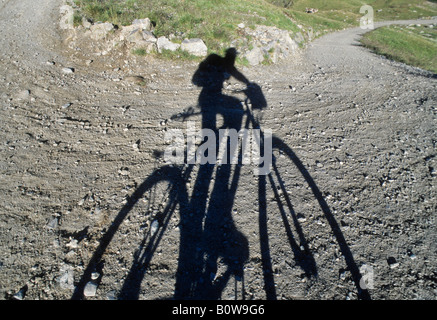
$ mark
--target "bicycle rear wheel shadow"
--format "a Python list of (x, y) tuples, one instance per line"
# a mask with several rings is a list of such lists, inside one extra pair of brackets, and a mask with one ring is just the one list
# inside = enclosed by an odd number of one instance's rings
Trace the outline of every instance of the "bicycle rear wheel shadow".
[[(227, 193), (233, 193), (221, 180), (229, 181), (230, 172), (226, 166), (220, 168), (208, 165), (196, 166), (192, 165), (179, 167), (170, 165), (162, 167), (151, 174), (135, 191), (102, 238), (73, 295), (73, 299), (83, 298), (83, 292), (93, 273), (98, 267), (105, 272), (102, 282), (107, 278), (117, 278), (117, 274), (124, 270), (129, 270), (119, 275), (121, 279), (115, 294), (118, 299), (219, 299), (223, 289), (227, 284), (232, 276), (243, 278), (243, 267), (248, 255), (246, 238), (236, 228), (227, 212), (231, 212), (233, 197), (228, 197)], [(190, 188), (186, 186), (192, 174), (196, 178), (194, 186)], [(126, 252), (131, 252), (133, 247), (137, 248), (130, 259), (126, 259)], [(214, 170), (216, 184), (209, 185)], [(208, 206), (207, 201), (211, 203), (220, 203), (222, 207)], [(116, 285), (107, 283), (110, 288)], [(228, 211), (223, 206), (229, 206)]]
[[(117, 299), (139, 299), (141, 291), (141, 284), (150, 264), (152, 258), (155, 254), (164, 236), (167, 238), (167, 247), (172, 248), (179, 243), (178, 232), (174, 232), (177, 225), (177, 219), (172, 221), (179, 204), (187, 203), (185, 183), (181, 168), (172, 166), (164, 166), (154, 172), (135, 190), (102, 237), (97, 248), (94, 252), (73, 294), (72, 299), (84, 299), (84, 290), (94, 271), (103, 265), (105, 274), (111, 273), (118, 273), (122, 270), (130, 270), (126, 275), (112, 275), (124, 282), (118, 290)], [(133, 259), (126, 261), (119, 254), (124, 251), (131, 252), (133, 246), (138, 248), (133, 254)], [(173, 230), (169, 237), (165, 234), (168, 229)], [(168, 297), (170, 293), (168, 291), (164, 297)], [(166, 269), (165, 262), (162, 268)], [(173, 286), (171, 293), (175, 291)], [(129, 241), (124, 240), (129, 237)]]

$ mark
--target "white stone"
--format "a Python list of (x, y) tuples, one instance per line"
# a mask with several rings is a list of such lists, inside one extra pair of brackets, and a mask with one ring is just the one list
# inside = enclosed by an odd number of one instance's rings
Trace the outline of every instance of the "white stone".
[(86, 285), (84, 289), (84, 296), (89, 297), (94, 297), (96, 294), (97, 288), (97, 284), (92, 281), (89, 281)]
[(73, 29), (74, 27), (73, 20), (74, 14), (74, 10), (71, 6), (67, 5), (64, 5), (60, 7), (60, 12), (61, 18), (59, 24), (60, 28), (64, 30)]
[(256, 47), (244, 55), (248, 61), (249, 63), (249, 64), (253, 66), (257, 65), (263, 61), (264, 60), (264, 56), (262, 50), (258, 47)]
[(159, 222), (156, 220), (154, 220), (151, 225), (151, 236), (153, 237), (158, 230), (159, 228)]
[(66, 289), (73, 290), (74, 288), (74, 272), (72, 267), (68, 265), (63, 265), (60, 270), (61, 274), (57, 281), (62, 289)]
[(132, 25), (134, 25), (137, 27), (141, 28), (142, 30), (146, 30), (150, 31), (152, 28), (152, 24), (149, 18), (145, 18), (143, 19), (135, 19), (132, 23)]
[[(246, 57), (251, 65), (256, 65), (263, 61), (266, 57), (274, 63), (289, 56), (295, 52), (298, 48), (297, 42), (290, 37), (290, 33), (286, 30), (282, 30), (275, 27), (267, 26), (257, 26), (255, 30), (246, 29), (246, 33), (252, 37), (251, 46), (255, 48), (246, 53)], [(303, 36), (299, 32), (299, 39), (302, 40)], [(261, 49), (262, 53), (257, 49), (257, 48)]]
[(135, 43), (140, 41), (144, 40), (143, 32), (142, 30), (138, 28), (129, 33), (126, 38), (127, 41)]
[(19, 92), (15, 95), (15, 99), (18, 100), (27, 100), (30, 96), (30, 91), (28, 90), (23, 90)]
[(186, 39), (182, 42), (181, 46), (181, 50), (187, 51), (189, 53), (193, 55), (203, 57), (207, 55), (207, 47), (203, 41), (204, 40), (202, 40), (198, 38), (193, 38), (195, 39)]
[(148, 30), (144, 31), (143, 32), (143, 39), (148, 42), (155, 43), (157, 42), (157, 39), (151, 31), (146, 31)]
[(48, 228), (51, 229), (55, 229), (58, 225), (58, 218), (55, 218), (51, 220), (47, 225)]
[(82, 17), (82, 24), (84, 28), (89, 29), (91, 28), (92, 24), (89, 20), (84, 17)]
[(70, 74), (74, 73), (74, 69), (72, 68), (64, 67), (63, 69), (62, 67), (62, 72), (66, 74)]
[(106, 295), (107, 300), (117, 300), (117, 296), (115, 291), (111, 290), (112, 291), (109, 291)]
[(107, 37), (108, 33), (113, 30), (114, 30), (114, 28), (113, 24), (109, 23), (105, 22), (107, 23), (101, 23), (95, 24), (90, 27), (91, 34), (91, 38), (95, 40), (101, 40)]
[(78, 248), (78, 240), (74, 239), (71, 239), (70, 237), (70, 242), (66, 244), (66, 248), (67, 247), (71, 249), (75, 249)]
[(97, 272), (93, 272), (91, 275), (91, 279), (93, 280), (97, 280), (100, 276), (101, 275)]
[(180, 44), (174, 43), (169, 40), (164, 36), (157, 38), (157, 44), (158, 52), (162, 54), (162, 50), (166, 50), (175, 51), (180, 48)]
[(133, 48), (144, 49), (148, 53), (155, 52), (157, 49), (156, 42), (158, 41), (151, 31), (146, 30), (142, 30), (138, 25), (132, 25), (125, 27), (123, 27), (120, 33), (120, 41), (127, 41), (132, 44), (133, 44)]
[(140, 29), (137, 25), (128, 25), (130, 26), (125, 26), (121, 27), (120, 34), (119, 33), (121, 42), (122, 41), (127, 40), (128, 37), (134, 32), (135, 32)]

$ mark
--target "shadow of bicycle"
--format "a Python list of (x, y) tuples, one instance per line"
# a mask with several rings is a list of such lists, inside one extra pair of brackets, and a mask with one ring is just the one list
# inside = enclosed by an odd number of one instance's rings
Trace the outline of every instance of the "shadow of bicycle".
[[(84, 289), (98, 266), (103, 271), (102, 264), (122, 264), (116, 253), (131, 249), (133, 245), (137, 248), (131, 260), (117, 294), (118, 299), (138, 299), (142, 297), (172, 299), (221, 299), (231, 279), (235, 279), (234, 298), (246, 299), (245, 276), (245, 267), (249, 260), (251, 247), (248, 237), (236, 226), (234, 210), (243, 169), (240, 161), (238, 164), (203, 164), (167, 165), (156, 170), (135, 190), (102, 237), (73, 294), (73, 299), (84, 299)], [(275, 136), (272, 141), (274, 153), (269, 174), (256, 176), (252, 186), (258, 189), (254, 201), (256, 205), (260, 259), (265, 297), (274, 301), (279, 296), (273, 264), (271, 220), (267, 217), (272, 211), (268, 193), (274, 197), (276, 220), (281, 224), (285, 237), (281, 241), (292, 250), (285, 254), (293, 257), (296, 266), (309, 278), (318, 276), (318, 269), (303, 228), (295, 211), (290, 189), (287, 184), (288, 177), (280, 171), (293, 165), (317, 202), (334, 235), (357, 290), (359, 298), (370, 299), (369, 292), (360, 288), (361, 275), (339, 226), (316, 184), (305, 167), (290, 147)], [(198, 101), (202, 129), (212, 130), (217, 138), (220, 129), (260, 128), (259, 123), (254, 113), (268, 106), (260, 88), (246, 79), (235, 67), (236, 50), (231, 48), (227, 50), (225, 57), (211, 55), (201, 63), (193, 78), (193, 83), (202, 88)], [(247, 85), (245, 101), (250, 101), (250, 109), (237, 98), (223, 93), (223, 83), (231, 77)], [(143, 285), (147, 286), (158, 295), (143, 295)], [(279, 164), (283, 158), (288, 161), (283, 167)], [(131, 240), (126, 243), (123, 237), (127, 234)], [(221, 141), (217, 139), (214, 143), (219, 149)], [(201, 145), (211, 138), (202, 137)], [(203, 150), (207, 158), (209, 150)], [(144, 285), (146, 274), (149, 280)], [(184, 160), (189, 160), (186, 152)], [(136, 228), (131, 225), (134, 220)], [(241, 145), (239, 152), (241, 161)]]

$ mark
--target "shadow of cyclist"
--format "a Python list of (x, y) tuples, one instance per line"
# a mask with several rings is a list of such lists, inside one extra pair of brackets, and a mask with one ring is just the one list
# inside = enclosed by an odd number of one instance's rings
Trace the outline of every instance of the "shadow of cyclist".
[[(184, 171), (175, 166), (164, 166), (145, 179), (132, 195), (103, 235), (76, 288), (72, 298), (79, 299), (83, 297), (83, 290), (95, 267), (101, 262), (105, 251), (122, 223), (141, 197), (155, 184), (163, 179), (171, 180), (174, 186), (169, 195), (171, 205), (162, 214), (162, 229), (156, 239), (149, 244), (143, 243), (139, 246), (145, 248), (136, 259), (123, 285), (118, 297), (124, 299), (139, 299), (140, 286), (171, 215), (178, 203), (180, 214), (180, 244), (174, 299), (220, 299), (224, 289), (232, 276), (242, 282), (242, 291), (244, 299), (244, 266), (249, 256), (249, 246), (247, 238), (239, 231), (233, 220), (232, 211), (240, 178), (241, 165), (217, 164), (213, 161), (199, 166), (191, 197), (185, 188), (185, 179), (194, 172), (192, 164)], [(236, 50), (232, 48), (226, 51), (225, 57), (210, 55), (201, 63), (192, 80), (194, 84), (202, 88), (198, 101), (202, 117), (202, 129), (208, 129), (215, 132), (217, 150), (220, 145), (217, 130), (226, 129), (256, 128), (259, 124), (251, 112), (245, 112), (241, 100), (223, 93), (223, 83), (232, 76), (248, 86), (244, 92), (252, 105), (252, 109), (261, 109), (268, 106), (260, 87), (248, 81), (235, 67)], [(307, 182), (313, 194), (318, 201), (339, 245), (358, 290), (361, 299), (370, 299), (368, 292), (360, 289), (360, 274), (351, 252), (336, 221), (316, 184), (302, 163), (290, 148), (277, 138), (273, 138), (273, 143), (289, 157)], [(267, 181), (273, 178), (269, 175), (258, 177), (259, 227), (259, 234), (264, 283), (267, 299), (277, 299), (271, 261), (267, 223), (266, 189)], [(305, 246), (304, 253), (300, 250), (289, 224), (285, 219), (285, 208), (281, 213), (290, 246), (298, 263), (308, 276), (317, 274), (315, 262), (310, 250)], [(297, 221), (293, 221), (300, 243), (306, 243), (302, 230)], [(290, 199), (285, 196), (285, 202), (280, 208), (288, 207), (289, 214), (294, 215)], [(273, 172), (277, 177), (282, 189), (284, 184), (273, 160)], [(223, 120), (221, 126), (217, 125), (219, 114)], [(247, 121), (243, 124), (245, 114)]]

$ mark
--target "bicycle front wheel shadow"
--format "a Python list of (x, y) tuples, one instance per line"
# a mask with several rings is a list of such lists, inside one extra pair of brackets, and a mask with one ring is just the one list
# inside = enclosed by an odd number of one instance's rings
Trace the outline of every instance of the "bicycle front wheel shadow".
[[(259, 224), (261, 253), (265, 293), (267, 299), (322, 299), (328, 297), (344, 298), (351, 291), (356, 291), (360, 298), (366, 298), (368, 294), (359, 288), (360, 275), (354, 259), (341, 230), (314, 179), (304, 165), (288, 145), (278, 138), (273, 136), (273, 154), (272, 169), (269, 175), (259, 177)], [(339, 282), (339, 274), (345, 274), (345, 279)]]
[(186, 192), (181, 169), (173, 166), (165, 166), (155, 171), (134, 191), (102, 237), (99, 244), (84, 273), (73, 298), (83, 298), (86, 285), (91, 281), (94, 270), (100, 265), (102, 270), (102, 276), (99, 280), (97, 299), (126, 299), (130, 300), (143, 299), (168, 299), (173, 297), (175, 288), (175, 276), (177, 269), (180, 237), (179, 232), (179, 204), (185, 201)]

